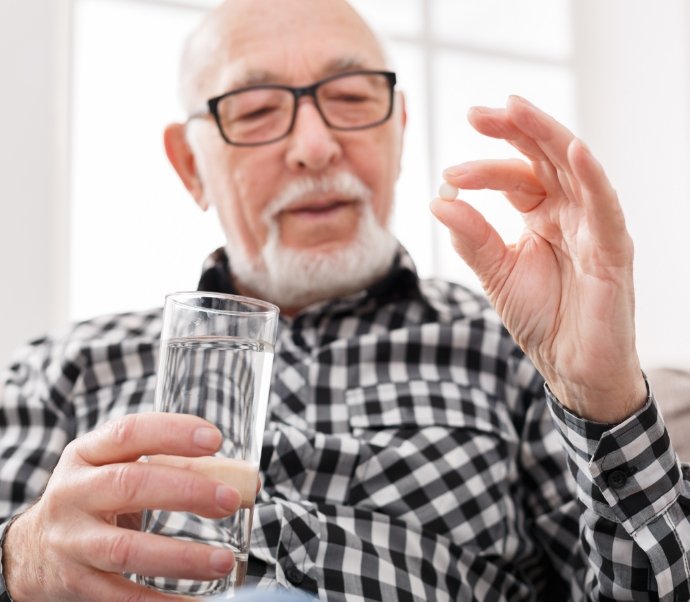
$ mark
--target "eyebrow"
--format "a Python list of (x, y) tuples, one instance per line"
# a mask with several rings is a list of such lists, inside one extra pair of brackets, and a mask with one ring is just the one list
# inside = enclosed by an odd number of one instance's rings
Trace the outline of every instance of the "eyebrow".
[[(332, 75), (345, 72), (363, 69), (372, 69), (373, 67), (360, 59), (355, 57), (341, 57), (327, 62), (319, 71), (318, 79)], [(267, 70), (250, 70), (248, 73), (234, 81), (232, 87), (234, 89), (249, 86), (271, 83), (280, 83), (283, 77), (274, 72)]]

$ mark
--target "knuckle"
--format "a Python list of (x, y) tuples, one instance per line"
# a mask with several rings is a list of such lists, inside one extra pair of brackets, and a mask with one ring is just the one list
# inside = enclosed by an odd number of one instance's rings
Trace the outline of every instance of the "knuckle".
[[(73, 507), (69, 502), (68, 496), (65, 495), (66, 491), (63, 485), (64, 484), (55, 478), (49, 485), (40, 497), (34, 508), (39, 514), (41, 520), (46, 524), (60, 524), (67, 510)], [(49, 533), (52, 530), (48, 529)]]
[(69, 568), (64, 570), (60, 571), (59, 575), (60, 585), (64, 591), (72, 596), (77, 596), (81, 591), (83, 580), (83, 576), (76, 570)]
[(214, 496), (209, 497), (209, 491), (202, 479), (197, 475), (191, 473), (186, 475), (176, 475), (169, 483), (174, 490), (176, 499), (180, 508), (185, 508), (190, 509), (193, 507), (200, 511), (199, 504), (205, 505), (209, 499), (214, 499)]
[(145, 479), (145, 474), (136, 463), (124, 463), (126, 464), (114, 465), (111, 469), (110, 479), (112, 484), (113, 492), (117, 500), (126, 505), (131, 503), (136, 499)]
[(77, 453), (77, 449), (79, 445), (80, 441), (78, 438), (72, 440), (67, 444), (62, 452), (60, 460), (63, 461), (68, 460), (74, 457)]
[(216, 497), (217, 489), (217, 483), (210, 481), (203, 475), (196, 474), (192, 473), (183, 477), (181, 482), (178, 483), (178, 491), (180, 491), (179, 500), (183, 501), (185, 506), (192, 511), (199, 512), (218, 512)]
[(113, 420), (106, 423), (106, 427), (115, 444), (125, 446), (133, 439), (137, 423), (137, 415), (131, 414)]
[(133, 542), (130, 534), (126, 532), (122, 532), (112, 537), (108, 542), (107, 557), (109, 563), (113, 570), (120, 572), (124, 572), (129, 565), (132, 552)]
[(199, 498), (203, 493), (203, 486), (201, 486), (197, 475), (192, 474), (184, 478), (184, 481), (181, 483), (183, 499), (189, 501), (193, 501)]

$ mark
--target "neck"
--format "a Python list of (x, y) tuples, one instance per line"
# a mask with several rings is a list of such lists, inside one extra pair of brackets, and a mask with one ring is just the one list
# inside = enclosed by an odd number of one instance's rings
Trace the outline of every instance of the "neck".
[[(262, 300), (266, 300), (264, 296), (243, 285), (242, 283), (236, 281), (235, 286), (238, 294), (243, 296)], [(287, 307), (282, 305), (274, 300), (268, 300), (278, 306), (280, 311), (280, 315), (284, 317), (292, 318), (305, 308), (301, 306), (297, 307)]]

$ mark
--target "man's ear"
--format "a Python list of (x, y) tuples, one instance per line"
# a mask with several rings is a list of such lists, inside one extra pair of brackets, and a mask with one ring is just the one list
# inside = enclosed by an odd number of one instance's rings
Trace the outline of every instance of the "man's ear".
[(185, 125), (180, 123), (175, 123), (167, 126), (164, 132), (164, 145), (167, 156), (169, 160), (187, 189), (193, 197), (198, 206), (204, 211), (208, 208), (208, 204), (204, 197), (203, 188), (196, 164), (195, 158), (193, 152), (186, 139)]
[(400, 138), (398, 142), (399, 149), (398, 154), (398, 176), (399, 178), (402, 167), (402, 152), (404, 135), (407, 123), (407, 119), (406, 98), (402, 91), (399, 91), (397, 100), (400, 106), (399, 110), (400, 130)]
[(402, 125), (405, 129), (407, 122), (406, 97), (402, 91), (399, 91), (399, 101), (401, 105), (401, 115)]

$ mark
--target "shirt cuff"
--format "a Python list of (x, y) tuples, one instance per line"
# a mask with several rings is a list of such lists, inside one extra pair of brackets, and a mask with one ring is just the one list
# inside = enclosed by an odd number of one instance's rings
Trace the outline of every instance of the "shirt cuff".
[(545, 385), (548, 405), (569, 458), (571, 470), (577, 481), (581, 500), (598, 515), (622, 524), (628, 533), (634, 533), (664, 512), (676, 501), (681, 492), (681, 469), (651, 390), (645, 405), (633, 415), (616, 425), (591, 422), (572, 413), (555, 398), (549, 388)]
[(3, 552), (3, 548), (7, 531), (16, 518), (18, 518), (19, 514), (16, 514), (7, 521), (1, 524), (0, 525), (0, 602), (13, 602), (13, 601), (7, 590), (4, 575)]

